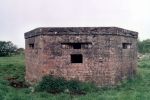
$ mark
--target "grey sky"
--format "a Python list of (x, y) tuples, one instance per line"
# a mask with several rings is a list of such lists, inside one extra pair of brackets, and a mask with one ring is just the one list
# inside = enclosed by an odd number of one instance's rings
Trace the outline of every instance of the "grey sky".
[(0, 0), (0, 40), (8, 40), (13, 41), (16, 45), (20, 47), (24, 47), (24, 33), (32, 29), (39, 27), (51, 27), (56, 26), (54, 27), (60, 26), (64, 27), (71, 26), (87, 26), (115, 26), (124, 28), (132, 30), (139, 32), (139, 37), (141, 40), (145, 39), (150, 38), (150, 10), (149, 12), (150, 6), (150, 0)]

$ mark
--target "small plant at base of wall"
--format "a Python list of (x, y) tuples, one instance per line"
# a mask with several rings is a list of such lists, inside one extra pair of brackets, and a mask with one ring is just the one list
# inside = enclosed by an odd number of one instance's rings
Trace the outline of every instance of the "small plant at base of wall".
[(64, 78), (58, 77), (54, 77), (50, 75), (46, 76), (44, 76), (42, 80), (36, 85), (38, 86), (35, 86), (35, 91), (39, 91), (38, 92), (42, 91), (46, 91), (46, 92), (55, 94), (63, 92), (66, 93), (78, 95), (83, 95), (87, 93), (88, 92), (90, 92), (97, 91), (97, 87), (95, 85), (87, 83), (80, 82), (76, 80), (65, 80)]

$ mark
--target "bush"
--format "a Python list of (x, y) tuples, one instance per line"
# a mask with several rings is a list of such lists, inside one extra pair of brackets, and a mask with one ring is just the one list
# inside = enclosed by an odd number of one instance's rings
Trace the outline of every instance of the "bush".
[(98, 89), (94, 84), (86, 83), (81, 82), (77, 80), (71, 80), (69, 81), (68, 82), (67, 87), (71, 93), (76, 94), (86, 94), (86, 92), (96, 92)]
[(76, 93), (81, 94), (79, 93), (84, 93), (84, 89), (82, 87), (82, 83), (76, 80), (71, 80), (69, 81), (68, 81), (67, 85), (67, 89), (72, 93)]
[(64, 80), (64, 79), (59, 77), (55, 78), (51, 76), (44, 76), (41, 82), (40, 81), (36, 88), (37, 91), (45, 91), (51, 93), (59, 93), (64, 91), (66, 87), (65, 83), (66, 85), (66, 80)]
[(80, 82), (76, 80), (70, 80), (68, 81), (63, 78), (58, 77), (54, 77), (49, 75), (50, 76), (45, 76), (43, 77), (41, 82), (39, 82), (37, 86), (35, 88), (36, 91), (45, 91), (49, 93), (56, 93), (65, 92), (73, 94), (86, 94), (84, 93), (89, 92), (97, 90), (96, 86), (91, 84), (87, 83)]

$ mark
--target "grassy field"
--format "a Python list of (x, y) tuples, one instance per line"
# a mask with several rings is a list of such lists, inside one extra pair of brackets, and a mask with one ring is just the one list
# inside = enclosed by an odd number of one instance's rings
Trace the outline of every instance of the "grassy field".
[(123, 85), (119, 87), (115, 88), (105, 88), (101, 89), (97, 92), (89, 92), (85, 95), (70, 95), (66, 93), (56, 94), (51, 94), (43, 92), (36, 92), (32, 93), (31, 90), (31, 88), (15, 88), (11, 86), (10, 85), (8, 80), (14, 78), (19, 81), (24, 81), (24, 75), (25, 69), (24, 60), (24, 56), (22, 55), (16, 55), (18, 56), (8, 57), (0, 57), (0, 100), (150, 100), (150, 58), (148, 58), (148, 57), (142, 60), (140, 60), (138, 64), (139, 64), (137, 76), (135, 79), (127, 81), (128, 82), (123, 83)]

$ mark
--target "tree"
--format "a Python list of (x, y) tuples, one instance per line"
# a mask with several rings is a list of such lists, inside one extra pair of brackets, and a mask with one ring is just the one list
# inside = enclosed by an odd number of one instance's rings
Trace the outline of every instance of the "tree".
[(16, 46), (10, 41), (5, 42), (7, 41), (0, 41), (0, 56), (9, 56), (16, 53), (17, 50), (17, 46)]
[(138, 39), (138, 51), (141, 53), (150, 53), (150, 39), (146, 39), (148, 40), (139, 41)]
[(18, 54), (24, 54), (24, 50), (25, 52), (24, 48), (18, 48), (16, 52)]

